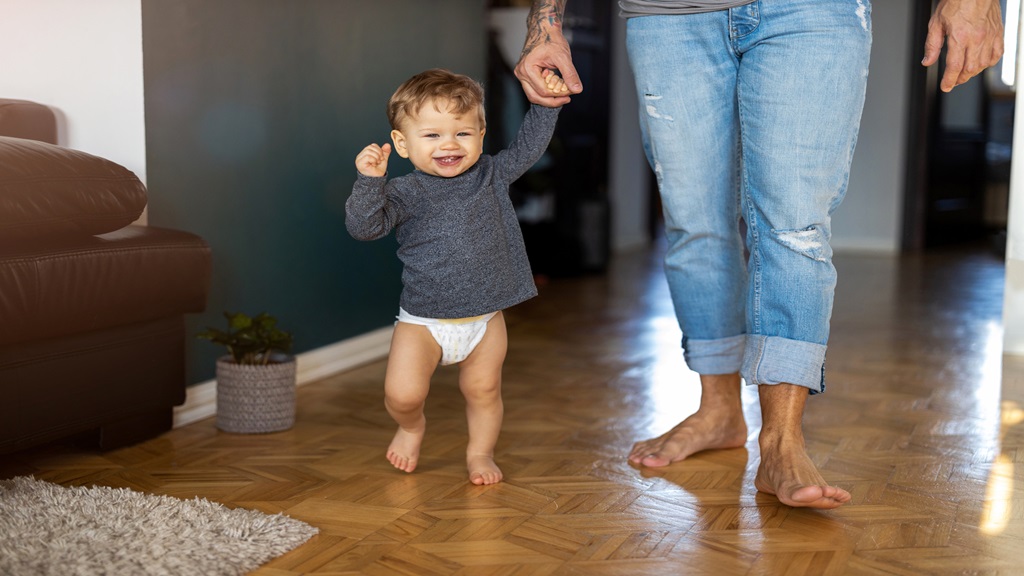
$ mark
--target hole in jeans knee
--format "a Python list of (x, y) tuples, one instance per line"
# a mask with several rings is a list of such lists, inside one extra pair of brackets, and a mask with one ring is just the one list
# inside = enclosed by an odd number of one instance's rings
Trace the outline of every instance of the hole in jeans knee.
[(817, 261), (826, 262), (831, 259), (832, 251), (825, 233), (820, 226), (815, 225), (804, 229), (796, 230), (772, 230), (780, 244), (797, 253)]

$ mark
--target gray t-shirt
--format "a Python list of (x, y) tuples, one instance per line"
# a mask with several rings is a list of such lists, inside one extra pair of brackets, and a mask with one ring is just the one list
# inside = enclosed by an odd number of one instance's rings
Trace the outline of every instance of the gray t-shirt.
[(627, 18), (632, 17), (654, 15), (670, 15), (689, 14), (722, 10), (751, 3), (755, 0), (619, 0), (620, 15)]
[(532, 105), (525, 117), (515, 141), (506, 149), (493, 156), (483, 155), (472, 168), (454, 178), (432, 176), (419, 171), (397, 178), (358, 176), (346, 205), (346, 228), (358, 240), (374, 240), (385, 236), (394, 228), (399, 245), (398, 256), (403, 264), (400, 306), (412, 315), (443, 319), (472, 317), (504, 309), (531, 298), (537, 294), (520, 227), (509, 194), (509, 185), (529, 169), (544, 153), (552, 136), (560, 109)]

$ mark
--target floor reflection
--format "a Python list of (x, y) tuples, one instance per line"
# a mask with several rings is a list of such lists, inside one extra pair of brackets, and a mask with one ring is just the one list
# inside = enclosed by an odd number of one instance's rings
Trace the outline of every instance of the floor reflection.
[[(981, 515), (980, 532), (989, 535), (998, 535), (1003, 533), (1009, 524), (1014, 507), (1014, 500), (1017, 499), (1017, 507), (1024, 503), (1015, 497), (1015, 488), (1014, 484), (1015, 470), (1013, 458), (1017, 450), (1012, 448), (1000, 452), (993, 463), (989, 474), (984, 504)], [(1017, 402), (1008, 400), (1001, 403), (999, 443), (1002, 447), (1008, 432), (1014, 427), (1024, 422), (1024, 410)]]
[(661, 317), (649, 318), (646, 328), (653, 346), (653, 359), (649, 366), (647, 391), (651, 409), (651, 417), (646, 434), (650, 436), (661, 434), (698, 409), (701, 395), (699, 376), (686, 366), (680, 346), (681, 334), (675, 317)]
[(977, 417), (989, 421), (997, 421), (1000, 411), (1000, 400), (1002, 393), (1002, 369), (1003, 331), (1001, 322), (991, 319), (983, 328), (984, 336), (981, 341), (978, 353), (979, 373), (975, 386), (975, 402)]

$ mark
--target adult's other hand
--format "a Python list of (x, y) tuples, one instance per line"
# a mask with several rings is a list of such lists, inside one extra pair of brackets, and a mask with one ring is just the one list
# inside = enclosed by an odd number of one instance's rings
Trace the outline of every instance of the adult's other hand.
[(947, 48), (944, 73), (940, 85), (943, 91), (948, 92), (998, 62), (1003, 53), (1003, 28), (999, 0), (940, 0), (929, 22), (922, 65), (929, 66), (937, 62), (943, 43)]

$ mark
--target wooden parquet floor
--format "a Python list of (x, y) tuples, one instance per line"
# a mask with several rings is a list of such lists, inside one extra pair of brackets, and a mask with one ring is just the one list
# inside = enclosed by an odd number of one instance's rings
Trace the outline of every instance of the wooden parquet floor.
[(507, 313), (511, 345), (505, 370), (505, 424), (496, 455), (507, 481), (489, 488), (466, 482), (464, 413), (453, 367), (438, 370), (428, 404), (428, 430), (419, 469), (411, 475), (393, 470), (383, 456), (395, 428), (382, 407), (383, 360), (300, 388), (298, 422), (289, 432), (257, 436), (218, 433), (211, 418), (137, 446), (102, 454), (56, 445), (3, 457), (0, 478), (26, 474), (67, 485), (107, 485), (184, 498), (200, 496), (225, 504), (287, 514), (320, 527), (321, 535), (254, 572), (260, 576), (339, 575), (819, 575), (1024, 574), (1024, 361), (1001, 358), (1002, 263), (980, 252), (952, 251), (899, 258), (841, 255), (835, 260), (841, 274), (828, 361), (828, 392), (810, 399), (805, 424), (809, 450), (827, 479), (853, 493), (852, 503), (830, 512), (791, 509), (751, 488), (758, 459), (756, 390), (745, 390), (745, 407), (752, 434), (745, 448), (701, 454), (661, 470), (635, 469), (624, 458), (634, 440), (660, 433), (695, 409), (699, 383), (682, 362), (677, 329), (656, 249), (618, 257), (607, 276), (556, 280), (541, 288), (541, 296)]

